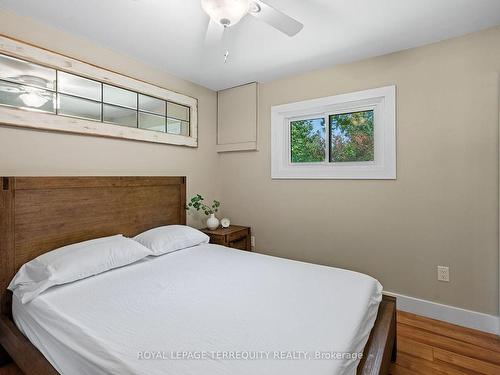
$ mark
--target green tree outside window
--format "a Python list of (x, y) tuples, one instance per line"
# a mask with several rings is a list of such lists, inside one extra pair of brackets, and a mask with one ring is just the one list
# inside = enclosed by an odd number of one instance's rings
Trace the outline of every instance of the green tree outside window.
[(304, 163), (323, 162), (325, 159), (325, 122), (323, 118), (315, 119), (295, 121), (290, 121), (291, 147), (291, 159), (292, 163)]
[(373, 110), (350, 113), (331, 115), (330, 118), (330, 162), (349, 162), (370, 161), (374, 161), (374, 114)]
[[(329, 162), (353, 162), (374, 161), (374, 110), (348, 113), (331, 115), (329, 118), (329, 137), (325, 137), (325, 122), (323, 118), (290, 121), (291, 152), (291, 163), (313, 163), (325, 161), (325, 152), (329, 147)], [(329, 144), (327, 147), (325, 138), (328, 138)]]

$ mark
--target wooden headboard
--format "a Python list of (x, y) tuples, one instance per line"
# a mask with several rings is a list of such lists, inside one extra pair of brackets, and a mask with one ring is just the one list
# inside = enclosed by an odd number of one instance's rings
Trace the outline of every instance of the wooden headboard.
[(11, 306), (11, 297), (6, 288), (21, 265), (48, 251), (66, 245), (95, 238), (117, 234), (133, 236), (145, 230), (162, 225), (186, 223), (185, 201), (186, 197), (186, 177), (1, 177), (0, 193), (0, 301), (2, 314), (10, 314)]

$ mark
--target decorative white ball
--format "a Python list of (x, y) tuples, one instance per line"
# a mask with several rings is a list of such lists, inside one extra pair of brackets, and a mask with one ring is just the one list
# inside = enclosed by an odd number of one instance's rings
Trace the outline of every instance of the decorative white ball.
[(230, 226), (230, 220), (227, 218), (222, 218), (220, 221), (221, 226), (224, 228), (226, 228)]

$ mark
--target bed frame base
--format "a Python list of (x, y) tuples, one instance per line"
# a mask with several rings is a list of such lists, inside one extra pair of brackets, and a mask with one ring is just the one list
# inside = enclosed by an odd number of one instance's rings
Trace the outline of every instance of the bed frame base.
[(364, 351), (362, 360), (358, 366), (357, 375), (384, 375), (389, 374), (391, 363), (396, 361), (397, 349), (396, 324), (396, 298), (384, 295), (378, 309), (378, 314)]
[(13, 360), (25, 375), (58, 375), (58, 373), (41, 353), (19, 330), (8, 316), (2, 314), (0, 318), (0, 344), (2, 345), (4, 353), (10, 355), (2, 358), (2, 362), (6, 363)]

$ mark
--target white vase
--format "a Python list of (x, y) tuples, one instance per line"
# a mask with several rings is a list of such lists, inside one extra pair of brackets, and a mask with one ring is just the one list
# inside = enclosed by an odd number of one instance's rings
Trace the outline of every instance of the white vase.
[(219, 221), (215, 216), (215, 214), (210, 214), (209, 218), (208, 218), (206, 223), (207, 227), (209, 230), (213, 230), (217, 229), (219, 225)]

